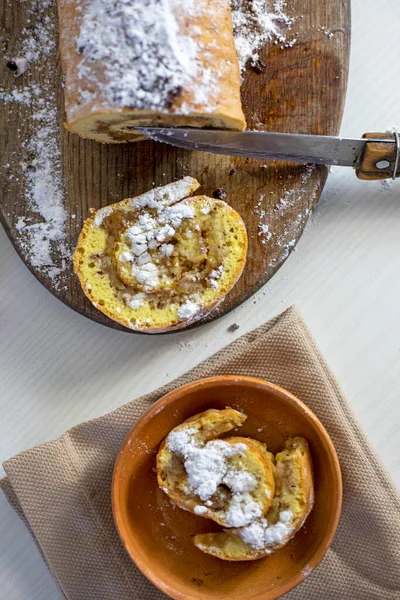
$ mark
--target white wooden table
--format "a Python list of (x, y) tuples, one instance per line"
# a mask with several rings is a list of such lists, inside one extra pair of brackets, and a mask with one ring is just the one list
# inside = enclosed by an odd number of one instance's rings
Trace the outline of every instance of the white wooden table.
[[(291, 304), (297, 304), (376, 450), (400, 488), (400, 247), (400, 183), (360, 182), (350, 169), (333, 168), (320, 204), (296, 250), (271, 282), (253, 298), (229, 315), (214, 323), (194, 331), (162, 337), (143, 337), (111, 330), (85, 319), (63, 305), (48, 293), (32, 276), (15, 253), (4, 232), (0, 229), (0, 353), (1, 375), (0, 413), (0, 462), (27, 448), (56, 437), (75, 424), (107, 412), (183, 373), (239, 336), (263, 323)], [(400, 124), (400, 53), (398, 39), (400, 3), (396, 0), (353, 0), (352, 52), (348, 93), (342, 135), (357, 136), (367, 131), (384, 131)], [(59, 600), (61, 595), (25, 528), (0, 495), (0, 600)], [(235, 333), (229, 332), (228, 326), (235, 322), (241, 326)]]

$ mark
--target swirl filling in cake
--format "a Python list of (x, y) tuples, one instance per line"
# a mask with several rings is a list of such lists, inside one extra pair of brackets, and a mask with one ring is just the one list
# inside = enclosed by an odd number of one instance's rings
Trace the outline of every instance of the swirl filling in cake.
[(246, 260), (247, 238), (245, 227), (238, 213), (223, 201), (201, 196), (187, 197), (200, 187), (195, 179), (187, 177), (182, 180), (154, 190), (133, 199), (129, 199), (93, 212), (84, 225), (74, 256), (74, 265), (85, 293), (99, 310), (130, 328), (154, 331), (179, 327), (204, 316), (218, 304), (239, 278)]

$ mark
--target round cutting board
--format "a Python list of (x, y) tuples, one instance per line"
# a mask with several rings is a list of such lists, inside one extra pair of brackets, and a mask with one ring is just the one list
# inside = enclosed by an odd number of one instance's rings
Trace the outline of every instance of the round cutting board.
[[(127, 331), (96, 310), (85, 297), (72, 270), (71, 253), (90, 207), (98, 208), (138, 194), (188, 175), (197, 178), (201, 184), (200, 193), (225, 198), (241, 215), (246, 223), (249, 239), (247, 263), (242, 277), (225, 299), (203, 322), (212, 320), (230, 311), (254, 293), (272, 277), (293, 250), (320, 195), (327, 176), (327, 167), (220, 156), (183, 150), (148, 140), (131, 144), (103, 145), (69, 134), (61, 125), (64, 116), (62, 82), (56, 39), (57, 12), (54, 1), (47, 8), (38, 0), (27, 3), (0, 0), (0, 17), (5, 34), (2, 39), (4, 59), (0, 66), (3, 103), (0, 108), (0, 153), (3, 158), (0, 185), (0, 218), (12, 242), (29, 269), (53, 294), (76, 311), (100, 323)], [(339, 129), (344, 103), (348, 66), (350, 29), (349, 0), (297, 0), (289, 3), (284, 10), (293, 21), (290, 31), (282, 27), (286, 41), (268, 43), (259, 53), (261, 61), (257, 69), (247, 68), (242, 85), (242, 100), (249, 129), (299, 133), (336, 135)], [(27, 148), (32, 137), (32, 106), (14, 93), (41, 88), (46, 88), (46, 100), (53, 97), (57, 107), (56, 147), (61, 151), (60, 160), (54, 160), (54, 175), (60, 187), (66, 219), (59, 240), (53, 233), (49, 243), (42, 231), (41, 245), (47, 246), (47, 258), (38, 258), (38, 244), (32, 248), (27, 237), (44, 218), (26, 198), (27, 173), (32, 166)], [(20, 77), (14, 78), (12, 59), (20, 50), (29, 35), (42, 37), (41, 26), (52, 36), (38, 60), (31, 62)]]

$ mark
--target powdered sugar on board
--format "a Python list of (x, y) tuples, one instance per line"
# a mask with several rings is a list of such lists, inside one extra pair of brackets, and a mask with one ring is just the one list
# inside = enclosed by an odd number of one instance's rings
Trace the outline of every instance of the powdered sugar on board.
[(287, 41), (286, 36), (286, 31), (290, 31), (294, 20), (286, 15), (284, 11), (286, 4), (283, 0), (276, 0), (273, 2), (270, 0), (231, 0), (232, 17), (234, 38), (241, 71), (244, 71), (247, 64), (254, 66), (260, 65), (260, 61), (259, 52), (265, 43), (272, 40), (285, 46), (292, 46), (296, 40), (294, 39)]
[(55, 4), (53, 0), (16, 0), (21, 4), (26, 6), (30, 13), (27, 18), (27, 26), (22, 30), (21, 35), (11, 53), (7, 53), (7, 60), (8, 66), (13, 72), (16, 77), (20, 76), (28, 69), (30, 64), (50, 55), (56, 49), (56, 30), (55, 21), (45, 12)]
[[(311, 190), (309, 182), (315, 172), (316, 165), (303, 165), (300, 179), (301, 187), (290, 187), (290, 178), (287, 184), (283, 186), (281, 198), (272, 209), (268, 208), (268, 191), (262, 193), (259, 197), (254, 209), (254, 213), (258, 218), (258, 230), (257, 235), (261, 244), (274, 246), (274, 257), (270, 260), (269, 267), (276, 267), (284, 261), (295, 246), (299, 235), (308, 219), (310, 212), (309, 208), (304, 208), (304, 198), (309, 199), (310, 206), (314, 205), (321, 183), (317, 180)], [(284, 218), (287, 213), (297, 206), (302, 207), (297, 216), (287, 222)], [(276, 227), (276, 220), (286, 221), (283, 231), (277, 232)]]
[[(55, 3), (51, 0), (36, 0), (26, 5), (30, 12), (28, 19), (30, 26), (23, 30), (15, 49), (15, 55), (9, 57), (9, 69), (13, 63), (23, 67), (25, 75), (14, 82), (16, 88), (0, 91), (0, 102), (4, 103), (14, 116), (14, 109), (18, 109), (18, 117), (29, 132), (27, 137), (21, 141), (20, 150), (14, 152), (9, 163), (5, 165), (9, 184), (21, 180), (24, 188), (26, 212), (33, 216), (19, 216), (15, 227), (18, 233), (20, 248), (30, 257), (30, 263), (51, 279), (56, 287), (60, 285), (62, 274), (70, 257), (65, 230), (67, 215), (64, 206), (64, 192), (62, 183), (59, 116), (52, 78), (54, 74), (51, 68), (51, 62), (47, 59), (56, 48), (56, 33), (55, 20), (47, 15), (47, 10)], [(29, 66), (39, 60), (42, 71), (40, 85), (32, 82), (29, 86), (23, 83), (30, 77)]]

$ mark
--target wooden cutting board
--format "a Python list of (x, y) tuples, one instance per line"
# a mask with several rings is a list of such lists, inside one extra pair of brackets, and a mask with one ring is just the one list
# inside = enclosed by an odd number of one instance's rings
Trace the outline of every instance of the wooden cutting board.
[[(57, 102), (60, 125), (57, 140), (62, 152), (59, 168), (63, 191), (63, 201), (67, 216), (64, 240), (50, 244), (52, 265), (40, 266), (26, 239), (24, 224), (43, 220), (26, 200), (26, 148), (32, 129), (30, 122), (30, 107), (25, 104), (5, 102), (0, 109), (0, 151), (2, 158), (0, 210), (1, 221), (17, 251), (33, 274), (57, 297), (76, 311), (102, 324), (127, 331), (96, 310), (85, 297), (72, 270), (71, 259), (59, 250), (64, 242), (72, 250), (90, 207), (98, 208), (138, 194), (188, 175), (197, 178), (201, 184), (201, 193), (213, 196), (221, 189), (227, 192), (226, 200), (241, 214), (247, 226), (249, 245), (247, 264), (240, 280), (221, 305), (202, 321), (210, 321), (230, 311), (254, 293), (272, 277), (293, 250), (320, 195), (327, 176), (327, 168), (222, 156), (186, 151), (150, 141), (119, 145), (102, 145), (68, 134), (62, 126), (64, 112), (61, 72), (56, 44), (34, 63), (18, 78), (13, 77), (10, 60), (21, 45), (21, 38), (37, 27), (47, 17), (56, 24), (56, 6), (51, 3), (45, 14), (40, 0), (25, 2), (0, 1), (0, 16), (4, 59), (0, 66), (1, 89), (11, 92), (46, 81)], [(242, 100), (249, 129), (334, 135), (338, 133), (343, 109), (348, 69), (350, 29), (349, 0), (294, 0), (285, 7), (285, 14), (295, 19), (290, 31), (282, 28), (287, 42), (267, 44), (259, 53), (266, 67), (261, 73), (248, 68), (242, 86)]]

